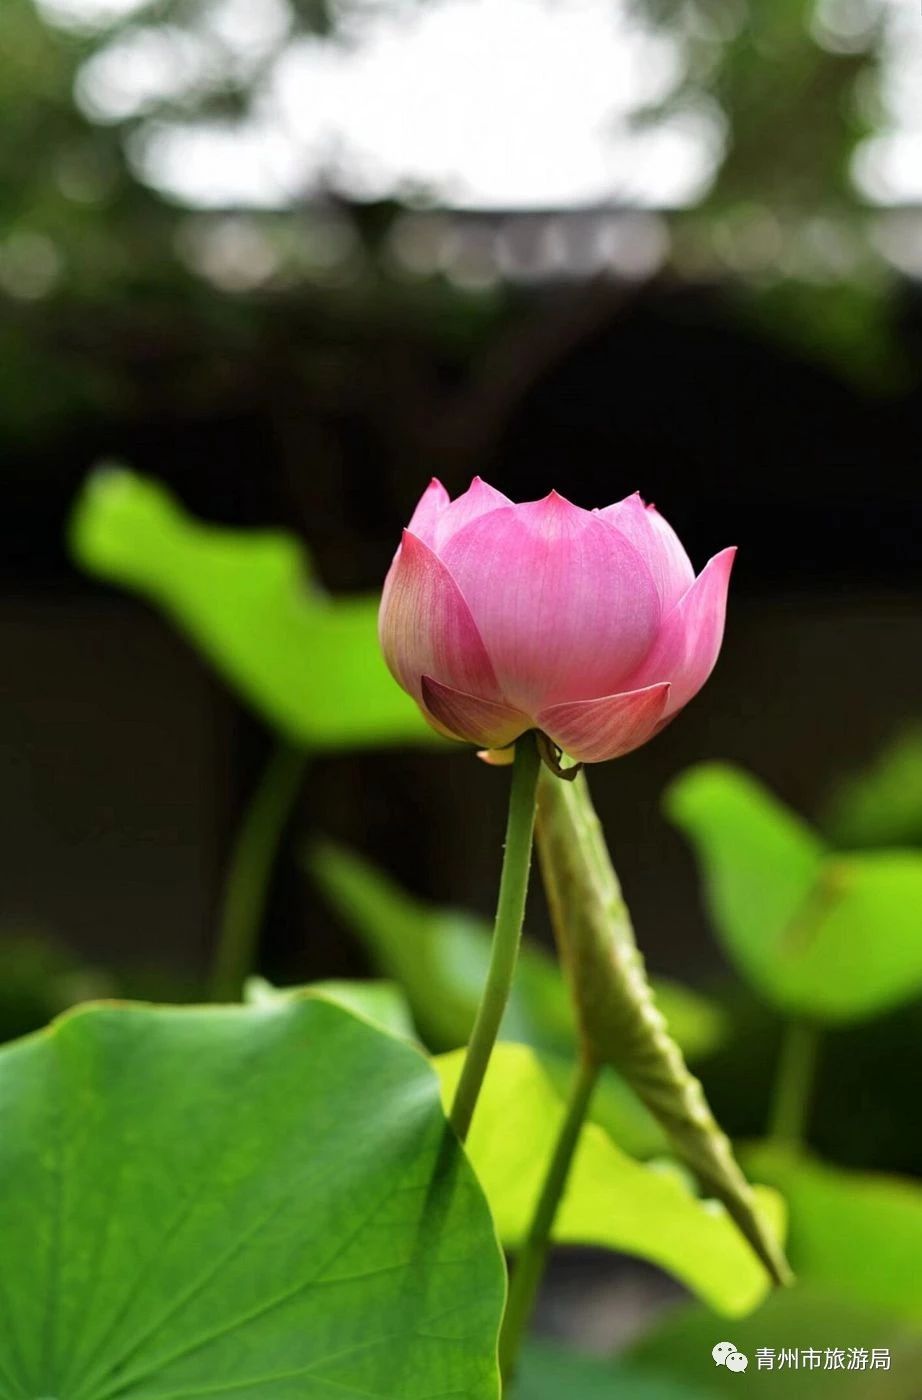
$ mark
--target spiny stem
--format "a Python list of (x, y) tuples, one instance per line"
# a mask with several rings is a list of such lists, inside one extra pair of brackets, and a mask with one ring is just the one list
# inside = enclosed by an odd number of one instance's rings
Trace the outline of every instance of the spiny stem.
[(777, 1284), (790, 1283), (791, 1273), (776, 1237), (759, 1210), (751, 1188), (734, 1157), (731, 1144), (714, 1119), (698, 1080), (691, 1074), (653, 998), (629, 914), (592, 802), (584, 772), (570, 785), (548, 778), (541, 785), (537, 830), (539, 855), (560, 956), (575, 1004), (582, 1039), (594, 1059), (620, 1073), (667, 1133), (677, 1152), (692, 1169), (708, 1194), (719, 1198)]
[(236, 835), (226, 877), (210, 993), (212, 1001), (238, 1001), (246, 977), (253, 971), (259, 935), (267, 901), (270, 879), (279, 844), (302, 782), (307, 756), (303, 751), (284, 743), (277, 747), (267, 764)]
[(813, 1090), (820, 1036), (818, 1026), (802, 1020), (791, 1020), (784, 1029), (775, 1084), (770, 1133), (772, 1141), (789, 1146), (800, 1146), (803, 1141)]
[(502, 871), (494, 927), (490, 965), (450, 1115), (450, 1120), (460, 1140), (465, 1141), (509, 995), (519, 947), (528, 885), (535, 814), (537, 780), (540, 763), (534, 735), (528, 732), (516, 741)]
[(586, 1118), (599, 1071), (597, 1065), (585, 1058), (580, 1064), (573, 1083), (555, 1146), (526, 1238), (515, 1264), (499, 1344), (500, 1369), (505, 1383), (511, 1380), (518, 1354), (531, 1317), (546, 1262), (554, 1220), (564, 1191), (582, 1126)]

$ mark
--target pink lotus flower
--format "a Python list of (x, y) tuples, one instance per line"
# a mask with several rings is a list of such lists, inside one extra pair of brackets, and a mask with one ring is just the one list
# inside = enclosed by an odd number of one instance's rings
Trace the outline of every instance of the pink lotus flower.
[(602, 510), (584, 511), (554, 492), (541, 501), (516, 504), (477, 477), (467, 492), (453, 502), (435, 479), (422, 495), (387, 576), (378, 628), (386, 662), (399, 684), (416, 699), (428, 721), (441, 733), (487, 748), (503, 748), (528, 729), (539, 729), (575, 761), (596, 762), (626, 754), (651, 738), (700, 690), (714, 667), (723, 636), (728, 586), (735, 548), (716, 554), (697, 578), (677, 535), (659, 513), (636, 494)]

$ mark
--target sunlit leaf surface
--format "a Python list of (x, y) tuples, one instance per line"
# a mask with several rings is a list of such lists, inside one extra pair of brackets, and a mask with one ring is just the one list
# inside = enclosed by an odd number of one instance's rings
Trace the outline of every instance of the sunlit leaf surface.
[[(554, 1238), (561, 1243), (599, 1245), (647, 1259), (673, 1275), (717, 1311), (734, 1318), (754, 1308), (769, 1289), (768, 1275), (721, 1204), (697, 1197), (685, 1172), (671, 1164), (641, 1164), (620, 1150), (600, 1127), (590, 1122), (582, 1131), (568, 1186), (555, 1223)], [(485, 1189), (502, 1241), (513, 1248), (524, 1238), (563, 1113), (563, 1104), (530, 1048), (502, 1043), (496, 1046), (467, 1143), (468, 1154)], [(757, 1206), (772, 1228), (780, 1234), (784, 1207), (775, 1191), (756, 1187)], [(445, 1103), (449, 1102), (461, 1070), (463, 1051), (437, 1058)]]

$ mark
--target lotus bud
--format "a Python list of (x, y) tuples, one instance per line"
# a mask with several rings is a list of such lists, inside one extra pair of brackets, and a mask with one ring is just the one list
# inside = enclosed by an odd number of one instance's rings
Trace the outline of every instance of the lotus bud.
[(516, 504), (477, 477), (467, 491), (453, 502), (437, 480), (426, 488), (407, 527), (385, 583), (379, 622), (381, 645), (390, 671), (437, 731), (487, 750), (501, 750), (531, 729), (578, 763), (598, 762), (626, 754), (656, 735), (700, 690), (714, 667), (723, 637), (728, 586), (735, 550), (723, 549), (697, 576), (676, 534), (660, 514), (636, 494), (598, 511), (579, 508), (552, 491), (544, 500)]

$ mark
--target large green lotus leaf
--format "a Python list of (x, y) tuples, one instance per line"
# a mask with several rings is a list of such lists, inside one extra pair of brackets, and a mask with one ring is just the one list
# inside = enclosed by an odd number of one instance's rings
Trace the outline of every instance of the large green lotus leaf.
[(751, 777), (726, 765), (707, 764), (689, 770), (670, 787), (666, 800), (667, 812), (693, 842), (704, 872), (707, 897), (716, 928), (730, 957), (761, 994), (786, 1012), (841, 1023), (873, 1015), (911, 997), (922, 988), (922, 851), (829, 852), (816, 834)]
[(163, 486), (123, 469), (107, 468), (91, 476), (75, 506), (69, 534), (74, 555), (84, 568), (104, 579), (136, 591), (160, 607), (185, 632), (225, 679), (266, 721), (297, 745), (324, 750), (396, 743), (441, 742), (385, 668), (377, 637), (377, 596), (330, 600), (308, 577), (306, 556), (298, 540), (282, 532), (232, 530), (202, 523), (185, 513)]
[[(922, 1335), (879, 1305), (855, 1303), (798, 1282), (791, 1288), (773, 1292), (754, 1314), (723, 1324), (705, 1308), (695, 1303), (669, 1313), (654, 1331), (633, 1348), (623, 1363), (701, 1387), (709, 1400), (736, 1394), (751, 1400), (918, 1400), (922, 1357)], [(730, 1374), (712, 1362), (712, 1349), (719, 1341), (729, 1341), (749, 1358), (745, 1374)], [(890, 1369), (870, 1369), (870, 1352), (875, 1348), (890, 1351)], [(848, 1347), (865, 1349), (865, 1369), (847, 1369)], [(826, 1367), (826, 1348), (844, 1351), (845, 1368)], [(780, 1368), (781, 1349), (798, 1351), (798, 1369)], [(820, 1352), (819, 1364), (811, 1369), (801, 1365), (801, 1351)], [(757, 1350), (773, 1351), (772, 1365), (759, 1368)]]
[(48, 1029), (0, 1050), (0, 1231), (6, 1264), (0, 1284), (0, 1395), (71, 1400), (178, 1400), (207, 1395), (262, 1400), (376, 1396), (428, 1400), (450, 1395), (497, 1400), (496, 1337), (504, 1298), (504, 1272), (486, 1202), (441, 1112), (436, 1078), (420, 1053), (323, 999), (307, 998), (254, 1007), (166, 1008), (103, 1004), (71, 1013)]
[(710, 1400), (711, 1392), (682, 1379), (660, 1376), (635, 1366), (581, 1354), (563, 1346), (545, 1341), (532, 1341), (523, 1348), (510, 1400), (604, 1400)]
[(831, 795), (821, 819), (821, 825), (837, 845), (847, 848), (922, 846), (922, 725), (916, 724), (897, 735), (866, 769), (845, 778)]
[[(717, 1311), (734, 1318), (756, 1307), (771, 1286), (767, 1273), (720, 1203), (697, 1197), (686, 1173), (669, 1163), (643, 1164), (624, 1153), (598, 1125), (589, 1122), (582, 1130), (566, 1193), (555, 1220), (554, 1239), (560, 1243), (602, 1246), (649, 1260), (673, 1275)], [(525, 1236), (563, 1114), (563, 1104), (530, 1047), (500, 1043), (495, 1047), (467, 1142), (467, 1151), (487, 1195), (501, 1240), (514, 1249)], [(459, 1050), (436, 1059), (446, 1107), (451, 1102), (465, 1054)], [(776, 1191), (760, 1187), (756, 1189), (758, 1207), (775, 1233), (782, 1234), (784, 1207)]]
[[(331, 842), (317, 844), (307, 855), (312, 875), (343, 920), (363, 942), (377, 969), (404, 989), (423, 1040), (434, 1050), (448, 1050), (468, 1042), (489, 962), (491, 941), (490, 925), (473, 915), (432, 905), (415, 898), (363, 858)], [(502, 1039), (529, 1044), (540, 1050), (544, 1064), (555, 1083), (565, 1089), (571, 1075), (575, 1050), (575, 1020), (569, 997), (555, 960), (539, 947), (526, 941), (522, 946), (510, 999), (501, 1029)], [(666, 1139), (650, 1114), (616, 1075), (604, 1073), (594, 1100), (593, 1115), (624, 1148), (641, 1157), (667, 1151)], [(656, 999), (685, 1054), (693, 1060), (714, 1048), (723, 1034), (722, 1012), (704, 997), (673, 982), (656, 982)]]
[(746, 1168), (784, 1193), (790, 1214), (789, 1249), (792, 1265), (799, 1279), (852, 1300), (881, 1307), (922, 1327), (922, 1186), (908, 1179), (830, 1167), (813, 1158), (764, 1145), (746, 1151)]

